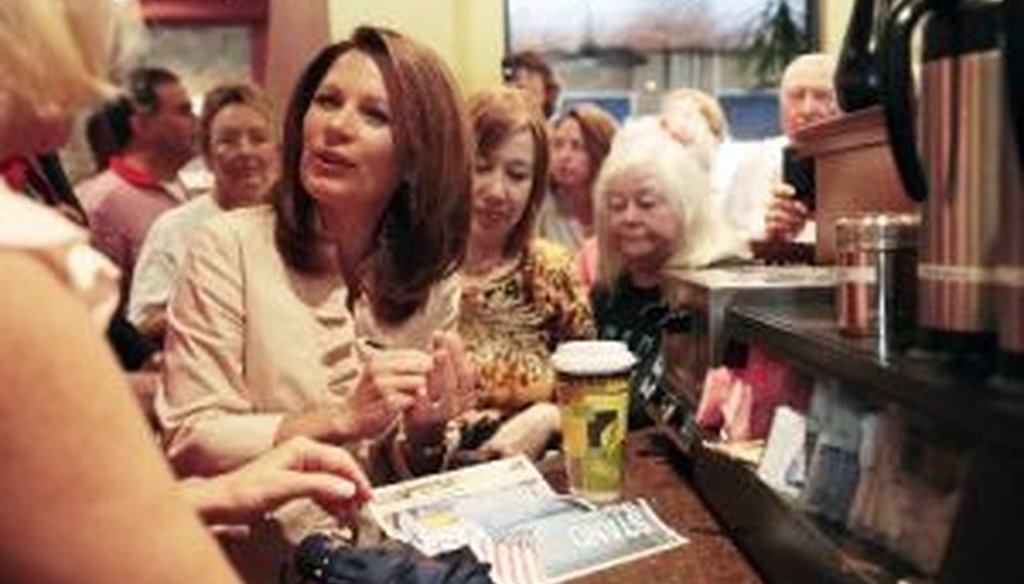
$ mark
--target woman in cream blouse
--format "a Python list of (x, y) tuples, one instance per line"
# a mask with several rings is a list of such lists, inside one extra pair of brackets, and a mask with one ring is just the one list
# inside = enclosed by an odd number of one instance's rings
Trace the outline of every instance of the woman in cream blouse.
[(207, 474), (233, 468), (292, 436), (303, 436), (352, 448), (376, 480), (439, 469), (446, 451), (446, 421), (472, 405), (475, 383), (472, 369), (454, 332), (459, 287), (453, 276), (465, 252), (472, 152), (463, 107), (452, 77), (434, 52), (394, 32), (362, 27), (348, 40), (325, 47), (311, 62), (299, 80), (286, 115), (281, 180), (273, 196), (273, 206), (238, 210), (213, 218), (192, 238), (168, 312), (165, 383), (156, 404), (169, 455), (180, 473)]

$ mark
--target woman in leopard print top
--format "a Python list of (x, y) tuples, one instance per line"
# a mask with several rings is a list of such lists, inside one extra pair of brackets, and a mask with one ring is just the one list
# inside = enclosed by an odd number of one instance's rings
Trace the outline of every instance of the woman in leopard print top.
[(543, 119), (534, 118), (520, 94), (511, 88), (484, 91), (470, 99), (470, 112), (477, 142), (477, 156), (473, 181), (472, 225), (466, 261), (462, 269), (463, 289), (459, 329), (476, 362), (484, 396), (483, 407), (469, 425), (479, 427), (481, 419), (504, 424), (495, 436), (483, 444), (491, 454), (532, 453), (544, 445), (540, 438), (557, 429), (557, 411), (551, 404), (555, 377), (548, 361), (553, 350), (562, 341), (594, 338), (595, 332), (591, 311), (569, 252), (556, 244), (532, 238), (533, 223), (543, 195), (548, 153)]

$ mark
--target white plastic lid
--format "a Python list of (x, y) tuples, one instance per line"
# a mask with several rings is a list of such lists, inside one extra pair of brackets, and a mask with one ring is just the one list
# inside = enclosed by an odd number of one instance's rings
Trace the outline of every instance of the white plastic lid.
[(635, 365), (637, 361), (636, 357), (630, 352), (626, 344), (620, 341), (569, 341), (559, 345), (551, 359), (552, 366), (560, 373), (582, 376), (609, 375), (627, 371)]

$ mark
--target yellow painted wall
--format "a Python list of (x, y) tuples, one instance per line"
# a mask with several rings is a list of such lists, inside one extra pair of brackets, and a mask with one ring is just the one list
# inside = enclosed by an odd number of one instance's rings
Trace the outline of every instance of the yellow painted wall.
[(458, 7), (455, 12), (459, 43), (459, 74), (464, 87), (470, 92), (493, 86), (501, 82), (501, 60), (504, 55), (505, 39), (504, 23), (505, 15), (505, 0), (453, 0)]
[(838, 55), (851, 11), (855, 0), (819, 0), (820, 27), (822, 50), (831, 54)]
[(500, 82), (500, 66), (504, 45), (504, 0), (329, 0), (329, 14), (332, 39), (346, 38), (355, 27), (362, 24), (382, 25), (395, 29), (429, 45), (437, 51), (450, 67), (465, 92), (469, 93)]
[(279, 112), (283, 115), (294, 87), (302, 71), (315, 54), (329, 42), (329, 31), (326, 25), (326, 0), (304, 0), (300, 2), (293, 0), (270, 0), (267, 51), (267, 60), (265, 78), (267, 89)]

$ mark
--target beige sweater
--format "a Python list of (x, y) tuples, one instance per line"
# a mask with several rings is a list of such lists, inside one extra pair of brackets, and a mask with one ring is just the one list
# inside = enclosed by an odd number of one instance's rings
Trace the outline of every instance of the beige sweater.
[(338, 272), (315, 276), (295, 272), (283, 261), (274, 244), (274, 214), (268, 206), (230, 212), (208, 221), (192, 239), (169, 307), (165, 376), (156, 405), (169, 456), (180, 473), (208, 474), (233, 468), (270, 449), (283, 415), (341, 401), (353, 388), (361, 368), (355, 345), (358, 338), (369, 338), (393, 347), (428, 349), (433, 331), (455, 327), (460, 288), (454, 278), (437, 285), (424, 309), (399, 327), (387, 328), (375, 322), (364, 297), (349, 311), (345, 286)]

